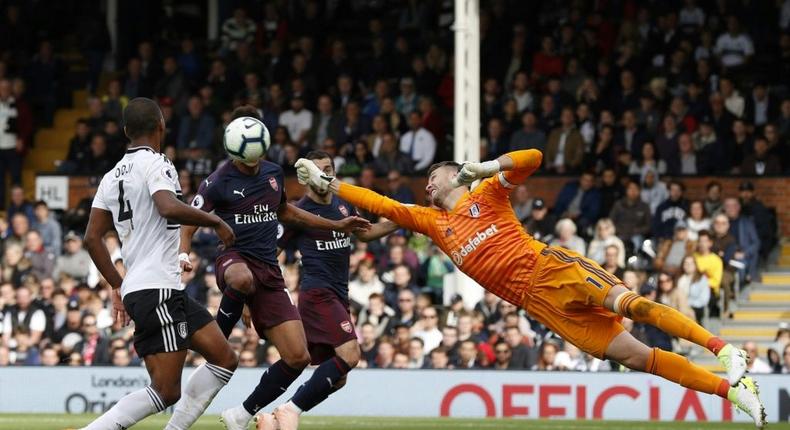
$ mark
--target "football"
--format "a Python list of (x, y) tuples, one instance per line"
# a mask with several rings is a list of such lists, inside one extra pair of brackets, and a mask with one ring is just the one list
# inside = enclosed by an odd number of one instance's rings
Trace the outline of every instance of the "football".
[(223, 144), (226, 151), (229, 155), (231, 159), (238, 160), (246, 164), (254, 165), (262, 158), (268, 149), (270, 144), (270, 135), (268, 130), (262, 122), (252, 117), (242, 117), (234, 120), (225, 128), (223, 139)]

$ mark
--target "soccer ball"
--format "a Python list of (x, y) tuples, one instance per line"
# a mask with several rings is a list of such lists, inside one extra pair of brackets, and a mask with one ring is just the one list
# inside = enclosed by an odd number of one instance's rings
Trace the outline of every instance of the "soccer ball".
[(267, 151), (270, 145), (270, 135), (268, 130), (262, 122), (252, 117), (241, 117), (232, 121), (225, 129), (223, 140), (224, 147), (231, 159), (240, 161), (245, 164), (250, 165), (256, 165)]

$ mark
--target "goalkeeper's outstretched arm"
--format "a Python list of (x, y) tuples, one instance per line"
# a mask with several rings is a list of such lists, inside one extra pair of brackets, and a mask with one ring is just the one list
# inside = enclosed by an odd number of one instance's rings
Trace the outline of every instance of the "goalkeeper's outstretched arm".
[(537, 150), (531, 149), (527, 150), (514, 151), (503, 155), (494, 160), (477, 163), (478, 162), (470, 162), (464, 163), (458, 175), (454, 180), (456, 186), (467, 185), (477, 180), (492, 176), (496, 174), (501, 174), (500, 179), (504, 185), (514, 186), (522, 183), (535, 171), (539, 168), (542, 160), (542, 153)]

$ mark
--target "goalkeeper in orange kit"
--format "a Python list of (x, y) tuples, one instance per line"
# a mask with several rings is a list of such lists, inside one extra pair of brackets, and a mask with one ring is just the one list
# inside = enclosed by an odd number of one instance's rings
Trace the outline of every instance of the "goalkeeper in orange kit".
[[(510, 152), (495, 160), (478, 163), (441, 162), (430, 167), (426, 190), (434, 207), (405, 205), (369, 190), (344, 183), (323, 173), (312, 161), (300, 159), (296, 164), (299, 181), (321, 189), (328, 189), (356, 207), (381, 215), (408, 229), (428, 235), (453, 261), (456, 266), (482, 286), (508, 302), (526, 309), (530, 315), (574, 345), (600, 359), (612, 359), (632, 369), (653, 373), (688, 388), (726, 398), (752, 417), (758, 429), (765, 425), (765, 412), (753, 380), (745, 376), (748, 359), (745, 352), (728, 344), (676, 310), (644, 298), (628, 290), (622, 282), (593, 261), (571, 251), (546, 245), (525, 232), (513, 211), (509, 198), (512, 189), (523, 182), (540, 166), (543, 154), (535, 149)], [(647, 346), (635, 339), (621, 324), (622, 317), (653, 325), (672, 336), (686, 339), (712, 351), (727, 371), (726, 380), (690, 362), (680, 355)], [(469, 183), (484, 179), (473, 191), (469, 191)]]

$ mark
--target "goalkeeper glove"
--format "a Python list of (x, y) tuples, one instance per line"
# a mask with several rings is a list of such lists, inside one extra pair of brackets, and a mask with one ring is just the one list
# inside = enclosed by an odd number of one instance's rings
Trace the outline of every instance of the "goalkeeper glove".
[(463, 163), (459, 172), (451, 181), (451, 185), (454, 187), (469, 185), (475, 181), (484, 178), (494, 175), (500, 171), (500, 163), (496, 160), (490, 160), (492, 161), (480, 162), (467, 162)]
[(294, 165), (297, 171), (297, 178), (299, 183), (303, 185), (310, 185), (322, 192), (326, 191), (331, 181), (335, 179), (334, 176), (327, 176), (322, 170), (318, 168), (313, 161), (301, 157)]

